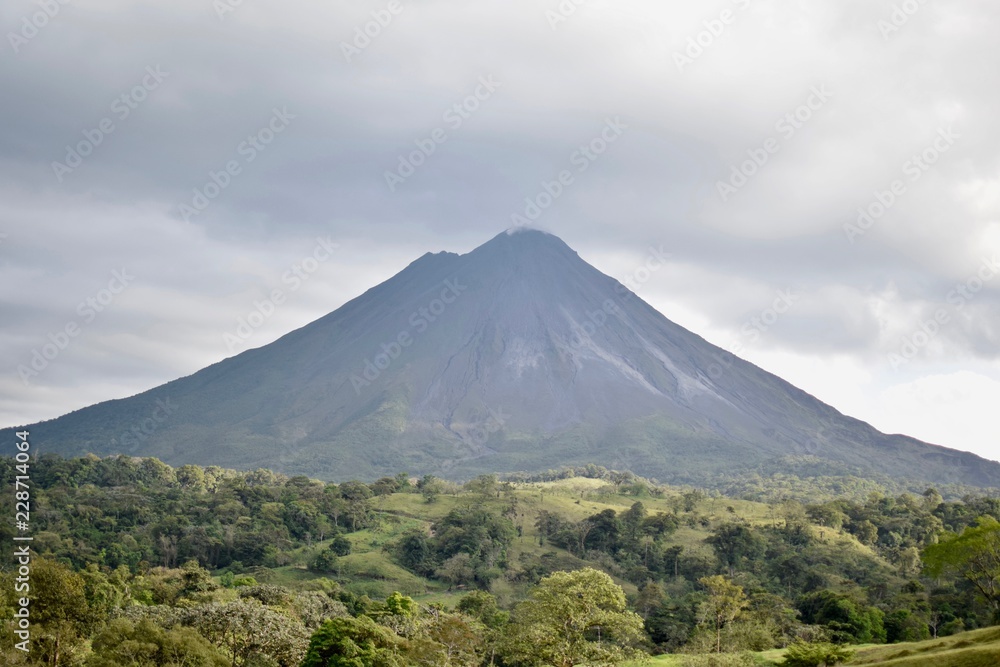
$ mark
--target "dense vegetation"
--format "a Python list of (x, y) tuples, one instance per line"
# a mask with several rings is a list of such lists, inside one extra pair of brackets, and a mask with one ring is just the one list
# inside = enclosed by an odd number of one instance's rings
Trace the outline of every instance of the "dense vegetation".
[[(1000, 500), (983, 494), (944, 498), (934, 488), (917, 495), (858, 479), (817, 480), (788, 476), (739, 482), (738, 498), (692, 488), (665, 487), (593, 466), (507, 481), (481, 476), (460, 486), (430, 476), (417, 480), (402, 474), (373, 481), (334, 484), (262, 471), (242, 472), (188, 465), (174, 469), (155, 459), (44, 456), (32, 462), (32, 653), (14, 650), (15, 568), (6, 559), (0, 580), (1, 651), (10, 665), (272, 665), (544, 665), (617, 664), (645, 652), (681, 654), (685, 664), (707, 664), (717, 656), (781, 648), (790, 667), (851, 659), (850, 645), (915, 642), (1000, 623)], [(0, 460), (4, 488), (13, 488), (14, 461)], [(13, 525), (3, 522), (0, 539), (12, 545)], [(815, 492), (805, 504), (801, 491), (811, 485)]]

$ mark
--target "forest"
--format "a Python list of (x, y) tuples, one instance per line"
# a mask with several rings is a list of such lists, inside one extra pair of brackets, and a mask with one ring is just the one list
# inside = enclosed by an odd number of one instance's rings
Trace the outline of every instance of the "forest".
[[(590, 466), (505, 478), (487, 474), (460, 484), (428, 476), (331, 483), (264, 470), (245, 472), (191, 465), (173, 468), (153, 458), (41, 455), (30, 465), (30, 578), (21, 583), (17, 558), (5, 558), (0, 571), (0, 651), (6, 664), (93, 667), (126, 665), (280, 667), (433, 665), (513, 667), (640, 664), (645, 660), (674, 665), (824, 665), (860, 659), (859, 647), (935, 641), (1000, 624), (1000, 499), (985, 491), (888, 488), (870, 479), (774, 476), (712, 489), (658, 485), (633, 474)], [(0, 459), (7, 515), (14, 518), (16, 460)], [(15, 546), (15, 523), (0, 524), (0, 540)]]

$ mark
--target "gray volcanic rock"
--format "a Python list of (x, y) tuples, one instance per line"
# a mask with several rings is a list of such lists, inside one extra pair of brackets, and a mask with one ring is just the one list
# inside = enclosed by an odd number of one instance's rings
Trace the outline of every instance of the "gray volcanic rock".
[(665, 480), (683, 481), (704, 474), (732, 472), (794, 456), (815, 456), (832, 471), (1000, 487), (1000, 463), (904, 437), (887, 435), (841, 413), (777, 377), (731, 355), (665, 318), (618, 282), (590, 266), (557, 237), (537, 231), (504, 232), (468, 254), (427, 253), (398, 274), (326, 316), (271, 343), (133, 397), (102, 403), (30, 427), (36, 449), (70, 455), (123, 453), (158, 457), (170, 464), (213, 464), (244, 469), (260, 467), (330, 479), (367, 478), (404, 472), (462, 478), (485, 472), (530, 471), (593, 463)]

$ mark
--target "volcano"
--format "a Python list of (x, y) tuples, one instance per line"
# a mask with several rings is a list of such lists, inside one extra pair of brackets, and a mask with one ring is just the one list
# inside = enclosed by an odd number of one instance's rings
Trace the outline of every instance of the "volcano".
[(367, 479), (404, 472), (460, 479), (487, 472), (534, 471), (591, 463), (675, 483), (761, 468), (779, 469), (790, 460), (809, 461), (816, 471), (1000, 487), (1000, 464), (970, 454), (879, 431), (843, 414), (783, 380), (715, 346), (667, 319), (619, 282), (589, 265), (559, 238), (537, 230), (506, 231), (467, 254), (427, 253), (391, 278), (329, 314), (265, 346), (231, 357), (193, 374), (129, 398), (105, 402), (29, 427), (36, 450), (69, 455), (118, 453), (157, 457), (173, 466), (190, 463), (244, 469), (263, 467), (330, 480)]

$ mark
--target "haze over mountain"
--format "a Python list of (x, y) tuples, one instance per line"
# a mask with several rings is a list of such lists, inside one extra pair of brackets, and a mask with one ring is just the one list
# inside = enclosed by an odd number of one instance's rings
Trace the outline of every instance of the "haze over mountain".
[(841, 413), (766, 371), (735, 357), (667, 319), (618, 282), (588, 264), (558, 238), (537, 230), (505, 231), (469, 254), (427, 253), (396, 275), (326, 316), (271, 343), (130, 398), (105, 402), (30, 427), (36, 450), (70, 455), (122, 453), (157, 457), (173, 465), (192, 463), (248, 469), (259, 467), (329, 479), (372, 478), (401, 471), (461, 478), (485, 472), (530, 471), (593, 463), (663, 480), (684, 481), (703, 473), (734, 472), (758, 465), (778, 465), (783, 457), (812, 455), (828, 463), (828, 469), (932, 481), (1000, 487), (1000, 464), (903, 436), (886, 435)]

